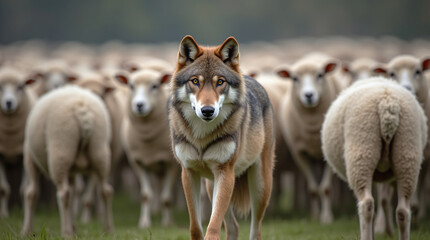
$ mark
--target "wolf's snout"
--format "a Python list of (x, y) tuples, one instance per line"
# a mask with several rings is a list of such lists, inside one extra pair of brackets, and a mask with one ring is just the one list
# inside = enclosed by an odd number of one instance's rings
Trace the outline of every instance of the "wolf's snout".
[(215, 108), (210, 106), (206, 106), (202, 108), (201, 111), (204, 117), (208, 117), (206, 118), (212, 117), (215, 111)]

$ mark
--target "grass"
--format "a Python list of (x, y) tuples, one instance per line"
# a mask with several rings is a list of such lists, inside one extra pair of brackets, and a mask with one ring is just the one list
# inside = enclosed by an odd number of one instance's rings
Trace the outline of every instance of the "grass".
[[(175, 211), (174, 215), (176, 224), (174, 227), (164, 228), (160, 225), (161, 220), (159, 213), (153, 216), (153, 226), (149, 229), (143, 230), (137, 228), (137, 222), (139, 214), (139, 204), (124, 194), (115, 195), (114, 204), (114, 210), (115, 232), (112, 234), (103, 234), (101, 222), (95, 220), (86, 225), (84, 225), (78, 222), (78, 234), (72, 239), (116, 239), (133, 240), (137, 239), (150, 240), (182, 240), (189, 239), (188, 226), (188, 217), (186, 209)], [(286, 240), (290, 239), (301, 240), (326, 240), (359, 239), (359, 225), (357, 216), (346, 216), (336, 219), (334, 223), (328, 226), (322, 226), (318, 223), (307, 220), (306, 216), (298, 217), (289, 216), (285, 217), (280, 217), (275, 214), (271, 214), (264, 219), (262, 232), (263, 239), (276, 240)], [(34, 235), (23, 239), (35, 239), (39, 240), (50, 239), (61, 239), (61, 233), (59, 216), (57, 208), (38, 207), (35, 214), (34, 223)], [(0, 239), (4, 240), (13, 239), (22, 239), (19, 234), (22, 225), (23, 213), (21, 209), (12, 209), (9, 219), (0, 219)], [(430, 239), (430, 221), (427, 220), (421, 223), (418, 229), (411, 230), (411, 239)], [(250, 220), (240, 220), (239, 239), (248, 239)], [(392, 239), (383, 235), (377, 235), (376, 240)], [(224, 239), (224, 232), (221, 237)]]

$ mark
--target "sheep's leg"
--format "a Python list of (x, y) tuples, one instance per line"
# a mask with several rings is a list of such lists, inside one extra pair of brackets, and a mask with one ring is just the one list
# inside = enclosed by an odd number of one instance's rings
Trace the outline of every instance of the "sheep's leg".
[[(226, 240), (234, 240), (238, 239), (238, 236), (239, 226), (236, 219), (234, 215), (233, 209), (229, 206), (226, 213), (224, 217), (224, 228), (226, 232)], [(206, 189), (209, 200), (212, 202), (213, 187), (213, 183), (209, 180), (206, 180)]]
[(73, 196), (72, 205), (73, 210), (72, 210), (74, 218), (79, 215), (82, 203), (81, 201), (84, 188), (84, 182), (83, 178), (81, 174), (77, 174), (74, 176), (73, 187), (74, 192)]
[(185, 195), (190, 219), (190, 240), (199, 240), (203, 239), (203, 232), (201, 223), (200, 204), (200, 198), (201, 178), (199, 174), (190, 169), (182, 167), (182, 172), (181, 177), (182, 179), (182, 183)]
[(373, 231), (373, 226), (374, 204), (374, 200), (371, 193), (371, 179), (369, 179), (363, 188), (359, 189), (355, 189), (355, 193), (357, 197), (358, 201), (358, 209), (360, 224), (360, 232), (361, 240), (374, 240)]
[(272, 188), (272, 156), (264, 156), (265, 155), (270, 155), (271, 153), (269, 149), (265, 149), (263, 153), (264, 158), (261, 162), (257, 162), (247, 170), (248, 178), (248, 184), (250, 196), (251, 210), (251, 226), (249, 238), (251, 240), (261, 240), (261, 230), (262, 222), (268, 203), (269, 205), (270, 196)]
[(384, 196), (383, 187), (383, 183), (376, 183), (375, 185), (377, 197), (377, 210), (375, 218), (374, 227), (375, 234), (376, 233), (381, 234), (385, 232), (386, 226), (385, 218), (385, 214), (382, 202), (383, 202), (383, 199), (387, 196)]
[(330, 167), (326, 164), (325, 166), (323, 178), (319, 189), (321, 201), (322, 208), (321, 209), (320, 222), (323, 224), (328, 224), (333, 222), (333, 216), (331, 206), (331, 191), (332, 179), (333, 173)]
[(383, 193), (384, 197), (382, 200), (382, 205), (384, 213), (385, 219), (385, 233), (390, 236), (393, 236), (394, 232), (393, 221), (393, 217), (392, 213), (393, 209), (392, 204), (392, 196), (394, 191), (393, 187), (390, 184), (386, 183), (383, 186)]
[(130, 161), (132, 168), (137, 176), (140, 184), (141, 192), (141, 211), (138, 225), (140, 229), (141, 228), (147, 228), (151, 226), (151, 220), (150, 216), (151, 212), (151, 202), (153, 195), (153, 194), (150, 181), (150, 177), (147, 171), (141, 166), (134, 161)]
[(8, 200), (10, 193), (10, 187), (7, 181), (6, 174), (4, 167), (0, 159), (0, 219), (8, 217), (9, 214), (8, 209)]
[(35, 205), (37, 198), (39, 190), (39, 174), (33, 161), (30, 156), (29, 150), (25, 150), (24, 157), (24, 170), (26, 177), (23, 196), (24, 198), (24, 218), (23, 225), (21, 233), (23, 236), (27, 235), (31, 233), (33, 228), (33, 216)]
[[(110, 150), (107, 144), (102, 146), (97, 145), (92, 142), (89, 147), (89, 156), (94, 167), (100, 184), (104, 210), (103, 219), (104, 217), (104, 227), (106, 232), (112, 232), (114, 229), (112, 209), (112, 205), (113, 189), (109, 182), (109, 173), (111, 168), (110, 155)], [(95, 179), (93, 174), (90, 180), (97, 183), (97, 179)], [(90, 191), (94, 194), (95, 188)]]
[(378, 212), (376, 217), (375, 224), (374, 223), (376, 233), (385, 233), (390, 236), (393, 236), (394, 232), (392, 211), (393, 211), (391, 202), (392, 202), (393, 189), (391, 185), (387, 183), (379, 183), (376, 185), (378, 197)]
[(62, 227), (62, 235), (66, 237), (69, 237), (73, 235), (73, 228), (71, 212), (72, 211), (70, 198), (71, 200), (71, 189), (67, 178), (67, 174), (62, 181), (56, 183), (57, 191), (57, 199), (60, 212), (61, 223)]
[(84, 195), (82, 196), (83, 208), (82, 214), (81, 217), (81, 222), (85, 223), (85, 224), (89, 222), (91, 220), (92, 216), (91, 217), (94, 204), (95, 192), (96, 192), (97, 176), (93, 175), (92, 174), (88, 180)]
[(421, 165), (423, 157), (423, 153), (420, 142), (420, 138), (416, 137), (411, 137), (409, 124), (408, 127), (400, 123), (395, 137), (392, 143), (392, 161), (394, 173), (397, 179), (397, 193), (398, 201), (396, 211), (396, 220), (398, 228), (399, 240), (406, 240), (410, 239), (410, 226), (411, 220), (410, 199), (416, 190)]
[(173, 186), (176, 180), (176, 177), (178, 172), (178, 168), (176, 164), (171, 164), (168, 168), (167, 172), (165, 176), (163, 184), (161, 197), (162, 207), (163, 208), (162, 213), (162, 225), (164, 226), (168, 226), (172, 224), (172, 213), (171, 215), (172, 198)]
[(294, 153), (294, 158), (296, 161), (296, 163), (301, 171), (304, 175), (305, 176), (308, 187), (308, 191), (310, 195), (311, 211), (311, 216), (312, 220), (318, 220), (320, 213), (320, 209), (318, 191), (318, 185), (316, 180), (312, 172), (312, 169), (308, 160), (303, 154), (298, 153)]

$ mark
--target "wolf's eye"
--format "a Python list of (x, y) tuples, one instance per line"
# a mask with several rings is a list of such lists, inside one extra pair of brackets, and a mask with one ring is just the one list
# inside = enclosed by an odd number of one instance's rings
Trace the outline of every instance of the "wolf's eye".
[(225, 81), (221, 79), (218, 79), (217, 84), (217, 86), (221, 86)]
[(193, 78), (195, 79), (192, 79), (192, 82), (193, 84), (198, 86), (199, 84), (199, 80), (197, 78)]

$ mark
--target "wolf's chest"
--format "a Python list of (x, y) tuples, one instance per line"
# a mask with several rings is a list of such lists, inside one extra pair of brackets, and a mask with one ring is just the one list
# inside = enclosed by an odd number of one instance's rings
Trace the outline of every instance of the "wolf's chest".
[(203, 149), (194, 146), (188, 143), (183, 142), (176, 144), (174, 148), (176, 156), (183, 166), (187, 168), (197, 169), (209, 167), (210, 169), (214, 165), (223, 164), (227, 162), (233, 155), (236, 150), (236, 143), (233, 141), (220, 141), (212, 144)]

